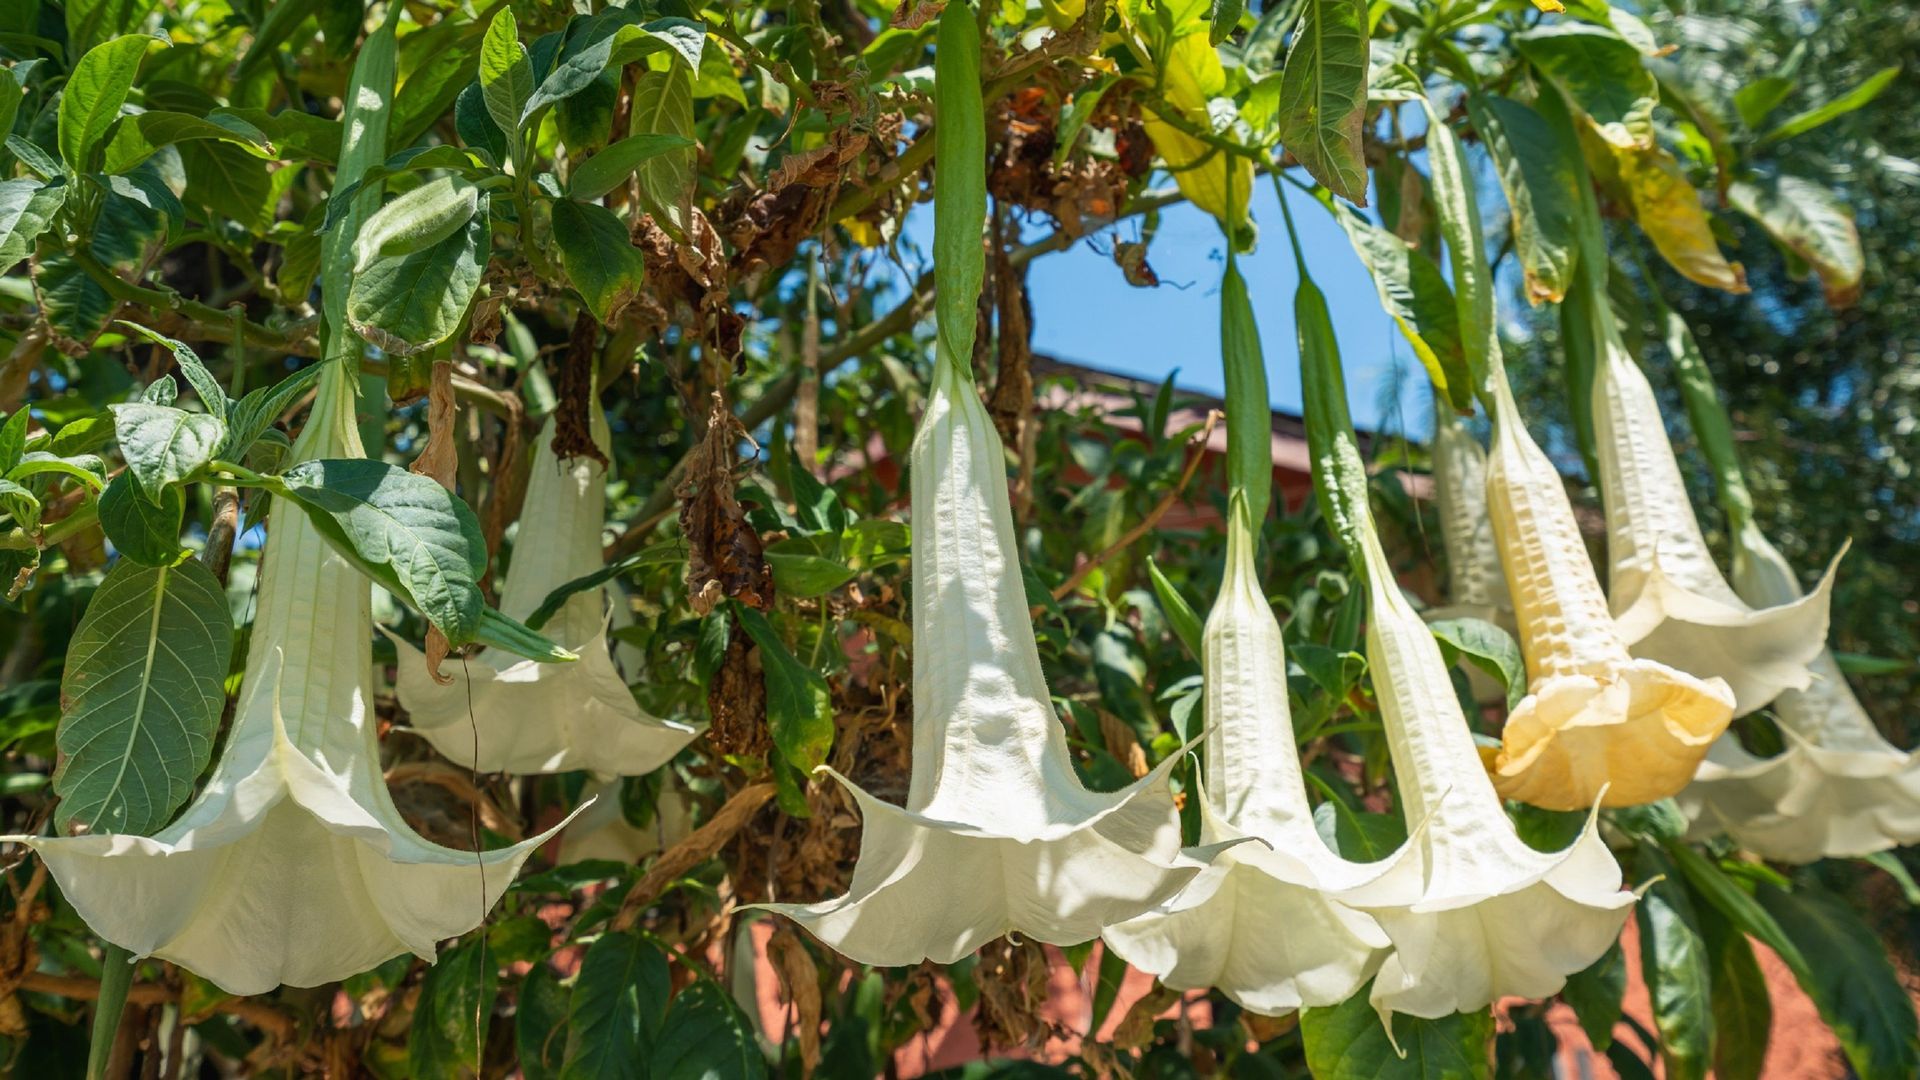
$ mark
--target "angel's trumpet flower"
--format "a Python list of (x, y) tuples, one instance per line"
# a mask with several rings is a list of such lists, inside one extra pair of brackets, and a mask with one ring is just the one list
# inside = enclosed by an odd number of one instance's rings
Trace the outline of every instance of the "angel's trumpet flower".
[(636, 826), (628, 820), (621, 800), (620, 781), (592, 783), (582, 797), (591, 799), (561, 836), (558, 864), (564, 865), (587, 860), (605, 860), (635, 864), (674, 845), (693, 831), (694, 823), (685, 793), (669, 772), (658, 796), (652, 820), (644, 826)]
[[(504, 849), (464, 852), (430, 843), (405, 824), (380, 776), (371, 690), (371, 583), (329, 545), (294, 506), (275, 507), (259, 577), (258, 612), (235, 718), (221, 760), (200, 795), (174, 822), (152, 837), (107, 834), (31, 839), (66, 896), (97, 935), (140, 956), (161, 956), (239, 995), (264, 993), (279, 985), (311, 986), (346, 978), (405, 952), (432, 960), (438, 942), (478, 926), (525, 859), (551, 832)], [(353, 416), (354, 394), (346, 366), (330, 361), (309, 419), (294, 447), (293, 460), (363, 455)]]
[(1567, 976), (1592, 964), (1618, 936), (1634, 897), (1621, 889), (1622, 872), (1597, 832), (1593, 815), (1574, 844), (1558, 853), (1537, 852), (1518, 837), (1484, 769), (1435, 640), (1395, 585), (1390, 566), (1368, 523), (1363, 543), (1371, 601), (1367, 645), (1369, 666), (1398, 782), (1403, 817), (1418, 828), (1412, 842), (1424, 881), (1412, 897), (1398, 895), (1400, 883), (1392, 878), (1352, 894), (1351, 902), (1374, 915), (1395, 946), (1375, 979), (1371, 1000), (1384, 1017), (1396, 1011), (1431, 1018), (1480, 1009), (1501, 996), (1546, 997), (1560, 990)]
[[(398, 639), (397, 695), (414, 728), (442, 754), (463, 766), (489, 772), (542, 773), (587, 770), (604, 776), (645, 774), (665, 763), (696, 735), (696, 728), (650, 716), (636, 702), (607, 645), (604, 589), (592, 588), (569, 595), (542, 631), (582, 657), (577, 663), (558, 665), (525, 660), (497, 648), (485, 650), (468, 662), (445, 665), (452, 682), (436, 684), (419, 652)], [(550, 416), (538, 439), (513, 558), (502, 588), (500, 609), (512, 619), (526, 620), (555, 588), (603, 568), (602, 535), (605, 523), (605, 466), (586, 455), (561, 462), (552, 447), (557, 418)], [(604, 455), (611, 441), (604, 416), (596, 406), (590, 409), (592, 438)]]
[(913, 755), (906, 807), (882, 802), (835, 773), (859, 805), (864, 823), (860, 854), (847, 896), (822, 903), (770, 905), (855, 962), (886, 966), (958, 960), (993, 938), (1015, 931), (1049, 943), (1078, 943), (1169, 898), (1204, 866), (1182, 856), (1178, 818), (1167, 779), (1177, 754), (1131, 786), (1112, 793), (1090, 793), (1078, 780), (1041, 668), (1015, 546), (1003, 450), (972, 382), (943, 348), (910, 458), (913, 550)]
[(1513, 605), (1503, 573), (1486, 502), (1487, 453), (1440, 394), (1435, 393), (1436, 427), (1431, 449), (1435, 497), (1448, 569), (1447, 604), (1428, 613), (1431, 620), (1472, 617), (1510, 628), (1513, 623)]
[(1805, 690), (1827, 634), (1830, 593), (1837, 556), (1813, 594), (1771, 606), (1754, 608), (1733, 591), (1712, 559), (1691, 506), (1651, 385), (1614, 333), (1604, 333), (1597, 363), (1593, 400), (1595, 436), (1608, 529), (1611, 608), (1634, 655), (1658, 660), (1699, 676), (1724, 678), (1734, 691), (1737, 717), (1763, 707), (1785, 689)]
[(1103, 937), (1119, 956), (1178, 990), (1214, 987), (1251, 1012), (1272, 1015), (1343, 1002), (1374, 974), (1389, 942), (1373, 919), (1338, 902), (1337, 894), (1380, 878), (1404, 861), (1397, 857), (1370, 864), (1350, 863), (1329, 850), (1316, 830), (1303, 782), (1289, 710), (1281, 630), (1259, 586), (1245, 502), (1236, 493), (1231, 503), (1226, 569), (1219, 598), (1207, 620), (1203, 642), (1206, 689), (1205, 778), (1200, 806), (1203, 844), (1248, 837), (1261, 841), (1224, 852), (1177, 896), (1153, 911), (1109, 929)]
[(1492, 400), (1495, 423), (1493, 453), (1487, 476), (1487, 502), (1508, 584), (1529, 676), (1528, 693), (1506, 719), (1501, 750), (1487, 755), (1494, 786), (1505, 797), (1556, 810), (1635, 805), (1671, 796), (1686, 784), (1710, 746), (1731, 721), (1735, 695), (1721, 678), (1700, 679), (1652, 659), (1633, 659), (1610, 614), (1559, 474), (1527, 431), (1502, 374), (1495, 373)]
[[(1900, 750), (1885, 739), (1849, 687), (1831, 652), (1823, 648), (1811, 665), (1814, 679), (1806, 691), (1785, 690), (1773, 703), (1773, 711), (1787, 744), (1783, 753), (1764, 760), (1751, 755), (1729, 736), (1714, 745), (1694, 782), (1679, 798), (1698, 839), (1724, 832), (1746, 848), (1766, 858), (1801, 863), (1823, 858), (1865, 855), (1920, 840), (1920, 770), (1912, 753)], [(1743, 598), (1758, 607), (1791, 604), (1803, 595), (1791, 566), (1750, 520), (1735, 534), (1734, 585)]]

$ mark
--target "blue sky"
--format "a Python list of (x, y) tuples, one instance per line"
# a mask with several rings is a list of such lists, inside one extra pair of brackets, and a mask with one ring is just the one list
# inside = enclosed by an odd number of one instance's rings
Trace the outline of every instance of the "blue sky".
[[(1176, 386), (1217, 395), (1225, 388), (1220, 346), (1219, 287), (1226, 247), (1214, 218), (1183, 202), (1164, 211), (1147, 258), (1163, 284), (1150, 290), (1128, 285), (1110, 256), (1112, 229), (1067, 251), (1036, 259), (1029, 276), (1036, 351), (1061, 359), (1158, 381), (1177, 368)], [(1380, 303), (1369, 276), (1337, 223), (1311, 199), (1295, 191), (1289, 199), (1312, 273), (1328, 299), (1346, 370), (1350, 404), (1356, 424), (1369, 429), (1404, 429), (1421, 438), (1431, 429), (1425, 374)], [(1260, 329), (1273, 407), (1297, 414), (1302, 404), (1292, 307), (1297, 274), (1272, 184), (1256, 186), (1251, 211), (1262, 233), (1256, 251), (1240, 258)], [(1393, 384), (1398, 358), (1400, 417), (1392, 416), (1386, 388)], [(1138, 239), (1139, 223), (1134, 219), (1117, 227), (1120, 239)]]

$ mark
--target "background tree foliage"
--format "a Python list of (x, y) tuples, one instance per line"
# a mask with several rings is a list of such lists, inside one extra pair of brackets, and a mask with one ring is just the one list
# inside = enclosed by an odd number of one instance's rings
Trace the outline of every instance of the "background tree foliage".
[[(241, 999), (158, 960), (141, 963), (113, 1066), (262, 1075), (867, 1076), (963, 1010), (990, 1051), (1032, 1050), (1060, 1031), (1040, 1011), (1049, 961), (1071, 964), (1091, 992), (1093, 1033), (1115, 1017), (1121, 966), (1098, 950), (1001, 941), (955, 966), (862, 970), (784, 926), (751, 964), (756, 929), (737, 904), (843, 892), (859, 839), (848, 800), (805, 770), (823, 760), (885, 799), (905, 795), (911, 684), (904, 469), (930, 353), (931, 272), (904, 218), (929, 193), (932, 3), (790, 0), (704, 9), (693, 3), (415, 2), (398, 12), (398, 90), (369, 188), (404, 209), (362, 229), (344, 294), (325, 292), (327, 232), (346, 215), (340, 115), (355, 57), (387, 8), (351, 0), (161, 4), (137, 0), (17, 0), (0, 10), (0, 414), (0, 738), (9, 833), (93, 820), (57, 780), (62, 670), (93, 646), (84, 616), (111, 573), (208, 551), (239, 637), (212, 677), (237, 684), (256, 590), (258, 492), (236, 497), (234, 463), (273, 481), (302, 407), (332, 305), (375, 348), (360, 359), (362, 440), (391, 467), (419, 457), (448, 394), (457, 401), (455, 487), (491, 560), (477, 596), (513, 561), (533, 420), (557, 411), (561, 444), (581, 450), (597, 389), (615, 433), (607, 555), (632, 610), (616, 632), (635, 694), (651, 712), (710, 725), (669, 768), (613, 788), (624, 822), (672, 849), (622, 861), (537, 858), (485, 925), (425, 964), (404, 956), (338, 985)], [(1920, 19), (1907, 5), (1692, 2), (1627, 9), (1567, 0), (1581, 35), (1553, 38), (1544, 1), (1038, 2), (986, 6), (991, 251), (974, 365), (1017, 470), (1011, 479), (1043, 661), (1084, 780), (1119, 787), (1194, 736), (1202, 685), (1190, 632), (1218, 586), (1221, 538), (1209, 529), (1148, 528), (1172, 497), (1223, 504), (1221, 477), (1186, 469), (1198, 423), (1169, 384), (1116, 412), (1035, 404), (1073, 386), (1031, 362), (1024, 266), (1119, 221), (1144, 220), (1112, 271), (1148, 283), (1153, 214), (1184, 198), (1220, 219), (1224, 246), (1285, 240), (1245, 209), (1266, 171), (1374, 204), (1354, 237), (1372, 272), (1445, 294), (1419, 93), (1475, 144), (1484, 203), (1510, 205), (1500, 259), (1507, 310), (1535, 312), (1528, 416), (1566, 418), (1564, 352), (1551, 299), (1566, 292), (1565, 221), (1524, 193), (1556, 175), (1501, 164), (1533, 93), (1551, 87), (1581, 104), (1622, 255), (1615, 300), (1632, 312), (1642, 271), (1687, 314), (1743, 430), (1768, 533), (1806, 567), (1853, 537), (1834, 626), (1894, 737), (1919, 699), (1914, 430), (1920, 379), (1915, 273), (1920, 177), (1907, 121)], [(1920, 1039), (1883, 941), (1910, 949), (1899, 862), (1771, 868), (1721, 844), (1687, 846), (1668, 805), (1609, 814), (1609, 835), (1632, 881), (1655, 884), (1638, 915), (1653, 1027), (1613, 1042), (1626, 976), (1617, 948), (1561, 995), (1621, 1075), (1756, 1076), (1768, 1013), (1748, 938), (1804, 959), (1795, 972), (1863, 1076), (1912, 1075)], [(1400, 1059), (1362, 996), (1297, 1025), (1245, 1016), (1216, 995), (1210, 1026), (1153, 1018), (1174, 999), (1159, 988), (1059, 1065), (972, 1065), (965, 1075), (1541, 1076), (1553, 1046), (1542, 1005), (1438, 1021), (1399, 1020)], [(1360, 648), (1364, 600), (1311, 503), (1265, 523), (1266, 589), (1286, 620), (1293, 713), (1324, 833), (1349, 858), (1375, 858), (1405, 836)], [(97, 942), (33, 860), (13, 862), (0, 927), (0, 1043), (18, 1076), (76, 1076), (104, 966)], [(428, 838), (461, 848), (519, 839), (581, 802), (590, 778), (473, 776), (438, 759), (383, 691), (384, 763), (400, 810)], [(1378, 441), (1376, 501), (1409, 568), (1430, 560), (1433, 530), (1396, 475), (1424, 467), (1419, 447)], [(1425, 309), (1404, 312), (1427, 367), (1457, 390), (1463, 349)], [(1856, 221), (1861, 262), (1782, 223), (1783, 205)], [(753, 980), (773, 976), (796, 1021), (777, 1044), (756, 1027)], [(396, 601), (378, 614), (414, 641), (463, 613)], [(161, 452), (119, 422), (135, 404), (169, 411), (186, 389)], [(1565, 842), (1568, 818), (1516, 808), (1521, 833), (1542, 848)], [(717, 826), (711, 845), (679, 846), (679, 821)], [(1641, 357), (1659, 356), (1658, 334), (1639, 319)], [(1878, 940), (1850, 904), (1864, 898), (1880, 917)]]

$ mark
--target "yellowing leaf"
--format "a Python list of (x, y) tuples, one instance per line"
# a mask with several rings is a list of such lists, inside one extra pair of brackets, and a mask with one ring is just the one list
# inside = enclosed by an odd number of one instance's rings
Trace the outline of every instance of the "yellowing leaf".
[(1770, 182), (1734, 184), (1728, 195), (1733, 206), (1759, 222), (1775, 241), (1809, 263), (1821, 278), (1829, 305), (1839, 310), (1850, 306), (1859, 299), (1863, 260), (1859, 234), (1850, 209), (1832, 191), (1796, 176), (1781, 176)]
[[(1210, 145), (1179, 130), (1149, 109), (1144, 118), (1146, 129), (1183, 194), (1197, 206), (1215, 216), (1229, 233), (1237, 233), (1247, 218), (1247, 206), (1254, 178), (1251, 160)], [(1161, 88), (1164, 97), (1189, 123), (1210, 129), (1208, 99), (1225, 88), (1225, 72), (1204, 30), (1176, 39), (1164, 60)]]
[(1637, 221), (1664, 258), (1677, 270), (1697, 283), (1735, 293), (1748, 292), (1743, 266), (1725, 259), (1712, 233), (1710, 218), (1695, 188), (1688, 182), (1671, 154), (1657, 146), (1651, 148), (1616, 152), (1620, 178), (1629, 195)]

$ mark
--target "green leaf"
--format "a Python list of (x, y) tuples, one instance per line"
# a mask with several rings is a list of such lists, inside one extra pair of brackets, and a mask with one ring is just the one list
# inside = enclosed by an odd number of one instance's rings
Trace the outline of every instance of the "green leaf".
[(1406, 1056), (1397, 1055), (1386, 1030), (1368, 998), (1372, 982), (1336, 1007), (1307, 1010), (1299, 1017), (1308, 1071), (1318, 1080), (1483, 1080), (1490, 1076), (1488, 1045), (1494, 1034), (1493, 1016), (1486, 1010), (1431, 1021), (1402, 1014), (1393, 1016), (1393, 1037)]
[(1191, 657), (1198, 661), (1202, 657), (1204, 628), (1202, 620), (1173, 583), (1164, 574), (1150, 556), (1147, 561), (1148, 575), (1158, 602), (1168, 623)]
[[(263, 234), (271, 226), (279, 192), (266, 162), (229, 143), (201, 141), (177, 146), (186, 176), (185, 202), (212, 216), (229, 218), (250, 230)], [(282, 177), (283, 183), (292, 177)]]
[(815, 537), (794, 536), (769, 545), (765, 552), (765, 559), (774, 577), (776, 590), (779, 594), (799, 598), (817, 597), (830, 592), (856, 577), (858, 572), (839, 559), (822, 554)]
[(29, 489), (13, 480), (0, 478), (0, 514), (9, 515), (18, 527), (30, 532), (38, 528), (42, 509), (39, 498)]
[(1657, 875), (1666, 875), (1644, 893), (1635, 911), (1640, 938), (1641, 970), (1648, 984), (1653, 1019), (1659, 1034), (1666, 1075), (1671, 1080), (1703, 1080), (1711, 1061), (1714, 1031), (1711, 1003), (1711, 961), (1690, 901), (1673, 865), (1656, 849), (1642, 845), (1638, 854), (1639, 881), (1652, 881)]
[(73, 257), (44, 249), (32, 265), (34, 291), (48, 325), (58, 333), (75, 342), (90, 344), (105, 328), (117, 304)]
[(524, 1080), (559, 1080), (569, 1036), (567, 1022), (571, 1004), (571, 990), (563, 984), (550, 962), (544, 959), (535, 963), (523, 980), (516, 1000), (515, 1031), (518, 1061)]
[(266, 134), (251, 124), (229, 113), (212, 113), (204, 117), (182, 112), (149, 111), (124, 118), (115, 130), (105, 149), (100, 171), (112, 174), (122, 173), (145, 161), (163, 147), (189, 141), (212, 140), (233, 144), (248, 154), (262, 158), (271, 158), (275, 150)]
[(645, 258), (631, 240), (628, 228), (613, 212), (600, 205), (561, 198), (552, 203), (553, 238), (563, 268), (595, 317), (606, 324), (641, 293), (645, 276)]
[(68, 189), (65, 182), (49, 186), (30, 177), (0, 181), (0, 273), (5, 273), (32, 252), (35, 241), (48, 226), (64, 201)]
[(1783, 175), (1767, 180), (1735, 183), (1728, 191), (1730, 204), (1759, 223), (1777, 243), (1812, 266), (1821, 279), (1828, 304), (1837, 310), (1849, 307), (1859, 299), (1864, 262), (1860, 238), (1852, 212), (1836, 193), (1819, 184), (1791, 175)]
[(695, 136), (690, 72), (677, 64), (663, 71), (649, 71), (642, 75), (633, 90), (631, 112), (632, 134), (671, 135), (686, 139), (690, 147), (657, 153), (636, 164), (642, 202), (668, 230), (682, 236), (688, 226), (692, 194), (696, 178), (696, 155), (691, 146)]
[(491, 227), (484, 205), (464, 226), (428, 248), (400, 257), (380, 257), (353, 278), (347, 301), (347, 318), (356, 333), (384, 351), (399, 356), (416, 355), (451, 338), (464, 320), (483, 277), (490, 251)]
[(834, 735), (833, 710), (828, 686), (822, 675), (798, 661), (762, 612), (735, 603), (735, 616), (760, 650), (767, 696), (767, 718), (774, 742), (793, 766), (805, 774), (824, 763)]
[(588, 948), (574, 989), (568, 1016), (565, 1060), (559, 1076), (567, 1080), (658, 1080), (646, 1067), (666, 1015), (670, 985), (667, 959), (653, 944), (630, 932), (615, 931), (605, 934)]
[(1371, 276), (1383, 308), (1392, 317), (1426, 370), (1437, 391), (1444, 393), (1455, 408), (1471, 408), (1472, 390), (1462, 345), (1456, 299), (1441, 270), (1429, 255), (1412, 247), (1395, 234), (1376, 227), (1357, 214), (1335, 208), (1335, 215)]
[(1626, 149), (1650, 147), (1654, 139), (1652, 112), (1659, 95), (1656, 80), (1643, 64), (1641, 52), (1611, 30), (1575, 22), (1558, 22), (1537, 27), (1518, 36), (1515, 41), (1524, 57), (1564, 94), (1576, 108), (1590, 118), (1603, 138), (1615, 147)]
[(1862, 1077), (1907, 1077), (1920, 1072), (1920, 1022), (1880, 939), (1842, 899), (1811, 884), (1799, 884), (1791, 891), (1763, 883), (1757, 893), (1760, 902), (1806, 956), (1819, 959), (1802, 985), (1837, 1036), (1855, 1071)]
[(498, 985), (498, 967), (489, 954), (484, 933), (448, 949), (426, 973), (408, 1030), (407, 1057), (413, 1075), (423, 1077), (452, 1077), (478, 1075)]
[[(1491, 367), (1500, 349), (1495, 307), (1493, 274), (1487, 260), (1472, 172), (1462, 148), (1445, 115), (1424, 95), (1420, 100), (1428, 120), (1428, 151), (1434, 200), (1450, 263), (1469, 392), (1489, 386)], [(1460, 408), (1462, 391), (1449, 384), (1449, 393)]]
[(693, 140), (681, 134), (669, 132), (643, 132), (615, 142), (581, 163), (570, 175), (567, 190), (572, 198), (584, 200), (596, 199), (623, 183), (644, 163), (665, 153), (694, 147)]
[(675, 997), (654, 1049), (648, 1074), (651, 1080), (764, 1080), (768, 1072), (750, 1023), (726, 992), (710, 980), (702, 978)]
[(1336, 194), (1360, 206), (1366, 205), (1367, 176), (1361, 141), (1369, 66), (1367, 10), (1363, 0), (1307, 0), (1301, 23), (1293, 39), (1282, 75), (1276, 120), (1280, 141), (1314, 178)]
[(936, 291), (935, 295), (937, 334), (950, 362), (970, 377), (972, 352), (977, 329), (975, 311), (984, 280), (985, 258), (980, 236), (986, 216), (986, 142), (983, 98), (980, 91), (981, 41), (972, 14), (964, 4), (951, 4), (942, 12), (937, 29), (935, 96), (935, 158), (945, 165), (935, 170), (934, 188)]
[(61, 690), (64, 709), (57, 737), (61, 761), (52, 783), (61, 800), (55, 815), (60, 829), (83, 823), (90, 831), (148, 835), (162, 827), (193, 793), (196, 779), (209, 762), (225, 699), (225, 687), (233, 641), (233, 623), (222, 587), (205, 566), (193, 559), (168, 567), (151, 567), (125, 559), (114, 566), (91, 599), (69, 645)]
[(0, 475), (7, 474), (21, 462), (27, 442), (27, 431), (31, 418), (30, 409), (23, 405), (13, 412), (0, 427)]
[(1708, 932), (1712, 958), (1712, 1013), (1717, 1034), (1713, 1059), (1716, 1080), (1760, 1080), (1768, 1046), (1772, 1013), (1768, 987), (1747, 937), (1723, 925), (1719, 932)]
[(218, 381), (193, 349), (182, 342), (160, 334), (142, 325), (125, 320), (118, 320), (117, 324), (169, 349), (187, 381), (193, 388), (209, 414), (223, 423), (227, 420), (228, 399)]
[(638, 26), (624, 25), (565, 59), (544, 79), (524, 107), (519, 120), (523, 126), (547, 106), (588, 89), (607, 68), (627, 65), (657, 52), (669, 51), (686, 63), (688, 72), (698, 69), (706, 38), (703, 24), (672, 16)]
[(311, 365), (287, 377), (270, 387), (259, 387), (249, 392), (231, 407), (228, 418), (228, 433), (218, 453), (225, 461), (244, 456), (270, 427), (319, 377), (324, 370), (324, 363)]
[(1604, 1052), (1612, 1042), (1614, 1029), (1622, 1014), (1627, 978), (1625, 954), (1617, 940), (1601, 958), (1587, 968), (1569, 977), (1559, 995), (1574, 1012), (1582, 1028), (1597, 1051)]
[(183, 482), (212, 460), (225, 435), (225, 424), (216, 416), (143, 402), (110, 405), (117, 439), (129, 470), (138, 477), (143, 494), (150, 500), (157, 500), (168, 486)]
[(17, 482), (34, 475), (61, 474), (80, 481), (91, 490), (98, 492), (104, 484), (105, 467), (98, 457), (93, 455), (65, 458), (41, 451), (33, 451), (25, 454), (13, 469), (7, 471), (6, 478)]
[(533, 95), (533, 66), (526, 48), (518, 39), (517, 22), (510, 6), (502, 6), (490, 24), (483, 42), (479, 62), (479, 79), (486, 111), (506, 137), (509, 146), (516, 155), (521, 144), (521, 124), (527, 104)]
[(1786, 100), (1797, 85), (1793, 78), (1778, 76), (1763, 76), (1747, 82), (1734, 92), (1733, 102), (1742, 122), (1750, 129), (1757, 129), (1769, 114)]
[(363, 223), (353, 246), (355, 256), (354, 273), (361, 273), (378, 257), (399, 258), (429, 249), (463, 229), (479, 210), (483, 199), (482, 189), (464, 177), (456, 174), (432, 179), (385, 204)]
[(1438, 640), (1502, 683), (1507, 691), (1510, 709), (1517, 704), (1526, 694), (1527, 680), (1522, 652), (1513, 637), (1500, 627), (1481, 619), (1471, 617), (1436, 621), (1429, 624), (1429, 629)]
[(484, 604), (475, 583), (487, 568), (486, 548), (477, 520), (465, 503), (430, 478), (381, 461), (366, 459), (325, 459), (300, 463), (283, 474), (283, 488), (275, 489), (301, 506), (326, 538), (384, 586), (414, 605), (457, 646), (475, 640)]
[(131, 34), (108, 40), (88, 50), (75, 65), (62, 91), (58, 112), (58, 146), (64, 163), (75, 173), (92, 172), (95, 153), (118, 118), (148, 47), (164, 40), (141, 34)]
[(1315, 826), (1325, 841), (1344, 858), (1358, 862), (1377, 862), (1390, 856), (1407, 842), (1405, 823), (1396, 815), (1357, 810), (1340, 797), (1329, 797), (1314, 808)]
[(182, 551), (179, 537), (185, 513), (185, 497), (180, 487), (168, 487), (155, 499), (145, 496), (133, 471), (127, 471), (109, 482), (99, 498), (98, 517), (106, 539), (122, 554), (136, 562), (152, 566), (167, 566), (178, 561)]
[(1796, 977), (1804, 977), (1809, 969), (1808, 961), (1772, 916), (1719, 865), (1679, 839), (1669, 839), (1663, 846), (1694, 892), (1742, 932), (1762, 942), (1775, 951)]
[(1554, 129), (1536, 111), (1512, 99), (1478, 93), (1468, 98), (1469, 116), (1493, 160), (1509, 205), (1514, 246), (1523, 271), (1525, 293), (1530, 303), (1560, 302), (1571, 285), (1577, 238), (1574, 209), (1579, 202), (1571, 156), (1578, 148), (1563, 145)]
[(1901, 66), (1894, 65), (1879, 70), (1847, 92), (1816, 107), (1794, 115), (1764, 135), (1759, 142), (1762, 146), (1807, 132), (1841, 116), (1861, 108), (1875, 100), (1901, 72)]

